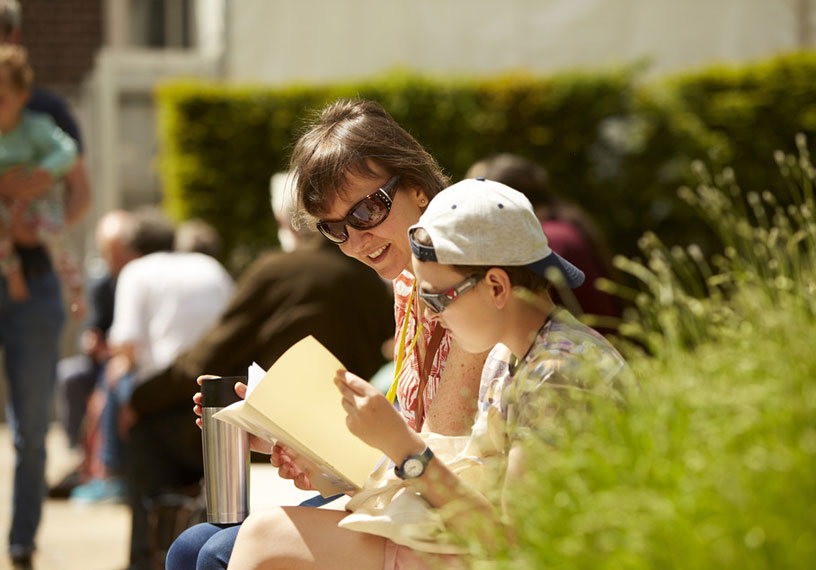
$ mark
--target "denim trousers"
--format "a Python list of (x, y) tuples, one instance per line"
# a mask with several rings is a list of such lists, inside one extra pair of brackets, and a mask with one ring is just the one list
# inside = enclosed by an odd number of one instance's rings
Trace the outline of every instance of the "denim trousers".
[(101, 459), (108, 475), (118, 475), (124, 470), (127, 459), (127, 445), (119, 433), (119, 420), (121, 408), (129, 403), (135, 380), (133, 373), (125, 373), (118, 381), (115, 387), (111, 388), (102, 382), (106, 395), (106, 400), (100, 420), (102, 443)]
[(19, 303), (11, 302), (8, 297), (5, 279), (0, 278), (0, 345), (4, 349), (5, 369), (8, 385), (7, 417), (12, 431), (16, 456), (12, 500), (12, 516), (9, 543), (13, 549), (33, 550), (35, 535), (39, 524), (45, 491), (45, 464), (46, 458), (45, 439), (51, 417), (60, 337), (65, 318), (59, 282), (52, 270), (28, 279), (29, 300)]
[[(166, 563), (166, 570), (226, 570), (237, 535), (240, 528), (240, 522), (233, 525), (220, 525), (209, 523), (201, 523), (189, 528), (177, 537), (167, 554)], [(300, 503), (301, 506), (318, 508), (343, 496), (339, 494), (325, 498), (317, 495)]]
[(240, 527), (240, 523), (233, 525), (218, 525), (210, 523), (202, 523), (186, 529), (174, 542), (168, 552), (165, 565), (166, 570), (225, 570), (227, 566)]
[(95, 361), (86, 354), (78, 354), (60, 359), (57, 366), (56, 406), (58, 418), (68, 438), (70, 448), (76, 448), (82, 443), (83, 433), (82, 429), (87, 410), (87, 403), (95, 388), (102, 383), (102, 374), (104, 370), (104, 364)]

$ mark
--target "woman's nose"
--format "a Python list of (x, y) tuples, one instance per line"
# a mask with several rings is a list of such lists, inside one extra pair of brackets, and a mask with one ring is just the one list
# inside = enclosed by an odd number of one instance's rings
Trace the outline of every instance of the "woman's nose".
[(348, 239), (344, 244), (349, 252), (356, 253), (360, 253), (367, 245), (371, 239), (371, 234), (366, 230), (358, 230), (347, 225), (346, 226), (346, 231), (348, 235)]

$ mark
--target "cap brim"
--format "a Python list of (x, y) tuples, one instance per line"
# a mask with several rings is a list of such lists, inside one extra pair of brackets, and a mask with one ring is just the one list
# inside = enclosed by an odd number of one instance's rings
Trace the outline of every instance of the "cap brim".
[(585, 279), (585, 275), (582, 271), (565, 259), (553, 252), (543, 259), (528, 265), (528, 268), (545, 278), (549, 280), (548, 271), (553, 268), (559, 271), (564, 278), (566, 285), (571, 288), (576, 288), (583, 284)]
[(430, 261), (437, 262), (436, 250), (433, 247), (420, 244), (414, 240), (414, 231), (421, 228), (416, 225), (409, 228), (408, 235), (411, 248), (413, 255), (420, 261), (425, 262)]

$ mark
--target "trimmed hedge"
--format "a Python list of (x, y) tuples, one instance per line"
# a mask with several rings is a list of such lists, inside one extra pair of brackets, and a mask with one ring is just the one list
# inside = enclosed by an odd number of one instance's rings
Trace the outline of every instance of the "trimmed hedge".
[(178, 220), (198, 216), (214, 224), (224, 237), (229, 265), (238, 270), (260, 250), (275, 243), (275, 224), (269, 207), (268, 186), (270, 174), (286, 168), (289, 154), (307, 116), (337, 97), (361, 96), (379, 102), (437, 158), (452, 179), (459, 179), (473, 162), (495, 152), (516, 152), (546, 165), (556, 192), (583, 205), (600, 226), (613, 251), (627, 255), (637, 252), (637, 241), (644, 231), (659, 229), (667, 243), (698, 241), (705, 250), (714, 246), (709, 233), (676, 194), (677, 186), (692, 183), (690, 163), (700, 159), (715, 171), (728, 164), (744, 177), (740, 182), (745, 189), (763, 189), (774, 149), (789, 149), (795, 132), (802, 131), (816, 139), (816, 53), (801, 53), (742, 67), (713, 67), (698, 72), (643, 82), (636, 69), (563, 73), (545, 77), (517, 74), (477, 79), (460, 78), (441, 79), (400, 71), (361, 82), (327, 86), (240, 87), (194, 81), (171, 81), (156, 91), (160, 114), (161, 170), (167, 211)]

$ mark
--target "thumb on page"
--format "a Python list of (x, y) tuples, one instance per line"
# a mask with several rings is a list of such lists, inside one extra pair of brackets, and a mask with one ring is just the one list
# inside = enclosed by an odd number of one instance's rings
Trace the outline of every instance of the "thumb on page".
[(367, 391), (370, 386), (368, 382), (357, 376), (345, 370), (338, 370), (336, 374), (336, 379), (340, 381), (356, 394), (362, 396), (366, 395)]

